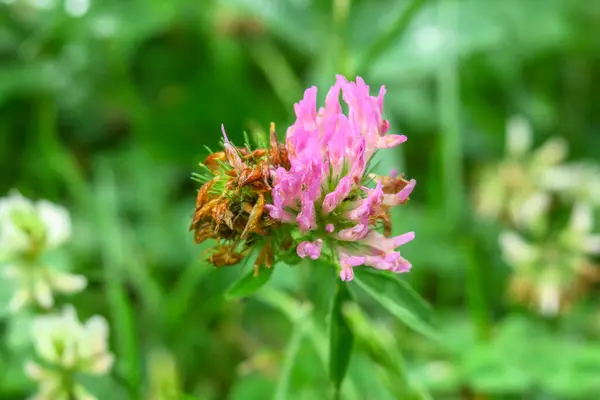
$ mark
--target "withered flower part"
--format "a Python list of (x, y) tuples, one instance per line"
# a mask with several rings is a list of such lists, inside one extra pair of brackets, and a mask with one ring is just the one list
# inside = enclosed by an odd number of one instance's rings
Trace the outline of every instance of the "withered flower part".
[[(351, 281), (354, 276), (353, 268), (364, 265), (398, 273), (408, 272), (413, 265), (400, 254), (399, 248), (415, 238), (414, 231), (392, 237), (390, 209), (407, 203), (416, 183), (415, 179), (407, 180), (395, 173), (388, 177), (368, 175), (370, 162), (377, 151), (395, 147), (407, 141), (406, 135), (389, 133), (390, 123), (382, 116), (385, 88), (381, 87), (377, 96), (371, 96), (369, 88), (359, 76), (352, 83), (340, 75), (327, 94), (324, 106), (317, 108), (317, 88), (306, 89), (303, 99), (294, 105), (296, 121), (286, 129), (285, 142), (279, 143), (272, 123), (268, 143), (261, 142), (262, 149), (236, 148), (224, 133), (224, 150), (210, 155), (202, 166), (208, 173), (198, 179), (205, 185), (199, 190), (195, 213), (191, 226), (197, 243), (213, 238), (217, 244), (208, 260), (217, 266), (235, 265), (252, 251), (256, 255), (255, 274), (260, 266), (271, 267), (277, 259), (293, 265), (307, 258), (314, 260), (322, 258), (333, 263), (343, 281)], [(340, 96), (347, 106), (340, 105)]]
[[(381, 182), (382, 186), (383, 195), (392, 195), (400, 192), (411, 183), (404, 178), (404, 174), (398, 175), (397, 170), (392, 170), (389, 176), (382, 176), (375, 174), (369, 174), (370, 179)], [(381, 224), (384, 236), (388, 237), (392, 235), (391, 207), (387, 205), (383, 205), (370, 216), (370, 223), (374, 225)], [(406, 199), (399, 204), (406, 204), (410, 198), (406, 196)]]
[(264, 210), (266, 202), (270, 199), (272, 186), (271, 177), (271, 170), (279, 167), (290, 168), (285, 146), (278, 144), (273, 123), (271, 126), (271, 148), (252, 150), (248, 147), (235, 147), (229, 140), (224, 130), (224, 150), (210, 154), (202, 164), (205, 174), (197, 176), (203, 183), (197, 195), (194, 215), (189, 229), (194, 232), (195, 243), (201, 243), (208, 239), (214, 239), (217, 243), (211, 250), (207, 260), (216, 267), (236, 265), (251, 253), (253, 247), (261, 247), (254, 267), (256, 275), (261, 264), (270, 269), (275, 263), (271, 233), (280, 223), (271, 218)]

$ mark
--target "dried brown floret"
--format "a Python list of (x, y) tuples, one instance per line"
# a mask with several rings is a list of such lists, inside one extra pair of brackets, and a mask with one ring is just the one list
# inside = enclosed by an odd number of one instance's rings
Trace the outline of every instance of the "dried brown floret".
[(279, 223), (271, 218), (264, 210), (266, 201), (265, 196), (271, 191), (271, 170), (281, 166), (289, 168), (289, 162), (284, 147), (273, 140), (275, 133), (272, 125), (272, 138), (270, 150), (260, 149), (252, 151), (244, 147), (234, 147), (226, 137), (225, 144), (225, 151), (210, 154), (203, 164), (212, 175), (198, 191), (194, 216), (190, 228), (194, 233), (195, 242), (200, 243), (208, 239), (213, 239), (220, 243), (208, 258), (209, 262), (216, 266), (234, 265), (240, 262), (258, 242), (262, 244), (257, 263), (271, 267), (274, 263), (274, 258), (272, 245), (267, 238), (271, 230), (278, 227)]

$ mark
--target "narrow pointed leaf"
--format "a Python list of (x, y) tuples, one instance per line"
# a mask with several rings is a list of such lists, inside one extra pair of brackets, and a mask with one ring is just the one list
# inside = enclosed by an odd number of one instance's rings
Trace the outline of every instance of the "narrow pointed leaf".
[(330, 350), (329, 369), (330, 379), (334, 386), (335, 393), (339, 394), (344, 379), (347, 372), (353, 348), (354, 338), (353, 333), (347, 320), (343, 312), (344, 307), (353, 301), (346, 283), (341, 282), (337, 284), (336, 291), (332, 306), (330, 318)]

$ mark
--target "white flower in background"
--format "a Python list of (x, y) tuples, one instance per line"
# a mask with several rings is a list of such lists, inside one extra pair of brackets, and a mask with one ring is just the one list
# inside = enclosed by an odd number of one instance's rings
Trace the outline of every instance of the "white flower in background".
[(42, 257), (47, 251), (55, 249), (65, 243), (71, 237), (71, 222), (68, 211), (64, 208), (44, 200), (34, 202), (24, 197), (16, 191), (6, 197), (0, 199), (0, 262), (4, 263), (2, 271), (3, 276), (15, 281), (15, 294), (9, 305), (10, 311), (15, 311), (30, 303), (35, 303), (45, 308), (50, 308), (53, 304), (52, 292), (71, 293), (83, 290), (87, 283), (84, 277), (57, 270), (45, 264)]
[(9, 311), (15, 312), (21, 309), (28, 304), (37, 304), (46, 309), (51, 308), (54, 303), (52, 293), (60, 293), (69, 294), (76, 293), (84, 289), (87, 285), (87, 281), (85, 277), (57, 270), (46, 266), (28, 263), (23, 264), (15, 264), (7, 266), (3, 272), (4, 277), (11, 279), (15, 282), (15, 293), (8, 306)]
[(578, 203), (574, 205), (569, 224), (564, 230), (554, 237), (547, 241), (537, 245), (528, 242), (515, 232), (508, 231), (501, 234), (500, 239), (500, 246), (505, 260), (514, 270), (511, 285), (512, 293), (518, 301), (534, 303), (542, 314), (548, 316), (557, 314), (564, 305), (578, 296), (592, 283), (598, 280), (600, 272), (591, 260), (591, 256), (600, 254), (600, 234), (592, 234), (594, 222), (592, 209), (588, 204)]
[(545, 223), (544, 217), (551, 202), (551, 192), (542, 183), (548, 170), (557, 166), (563, 161), (567, 153), (567, 145), (562, 139), (556, 138), (549, 140), (536, 150), (532, 152), (532, 134), (531, 129), (527, 121), (521, 117), (513, 117), (507, 122), (506, 135), (506, 158), (498, 164), (490, 166), (483, 171), (476, 194), (476, 209), (483, 216), (490, 219), (497, 219), (501, 217), (507, 217), (516, 227), (530, 229), (542, 229)]
[(558, 314), (560, 310), (561, 294), (559, 285), (553, 282), (543, 282), (539, 285), (538, 294), (538, 301), (540, 313), (545, 316), (553, 316)]
[(82, 373), (96, 375), (103, 375), (108, 373), (112, 367), (114, 360), (114, 355), (108, 350), (108, 326), (106, 320), (100, 316), (93, 316), (85, 324), (81, 323), (77, 317), (75, 309), (71, 306), (66, 306), (60, 314), (47, 315), (36, 318), (33, 324), (32, 335), (36, 353), (42, 363), (30, 361), (26, 363), (25, 369), (30, 378), (38, 382), (38, 392), (32, 399), (43, 400), (68, 399), (89, 400), (96, 399), (82, 385), (78, 384), (74, 378), (75, 373)]
[(543, 179), (544, 186), (550, 189), (561, 193), (570, 200), (585, 203), (596, 206), (600, 206), (600, 165), (588, 162), (581, 162), (557, 166), (552, 168), (545, 172)]
[(531, 150), (533, 138), (532, 136), (531, 127), (528, 121), (523, 116), (514, 116), (507, 121), (506, 130), (506, 150), (508, 155), (515, 156), (525, 156)]
[(46, 200), (41, 200), (35, 203), (17, 192), (13, 192), (8, 197), (0, 199), (0, 255), (5, 259), (22, 256), (28, 253), (37, 253), (55, 248), (65, 243), (71, 237), (71, 221), (67, 210)]
[(559, 237), (562, 247), (569, 249), (574, 256), (583, 256), (596, 255), (600, 254), (600, 233), (593, 233), (594, 219), (593, 210), (589, 204), (583, 203), (575, 203), (573, 209), (568, 227), (563, 231)]
[(536, 263), (540, 256), (540, 249), (521, 238), (517, 233), (510, 231), (501, 232), (500, 239), (500, 245), (505, 261), (511, 265), (520, 268), (524, 266), (528, 266)]

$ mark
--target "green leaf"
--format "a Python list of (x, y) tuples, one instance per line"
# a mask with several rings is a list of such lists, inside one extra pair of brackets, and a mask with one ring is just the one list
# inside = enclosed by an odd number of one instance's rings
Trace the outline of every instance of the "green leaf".
[(357, 285), (393, 315), (412, 329), (432, 339), (437, 340), (437, 336), (433, 328), (428, 322), (431, 318), (432, 313), (430, 308), (426, 302), (405, 282), (399, 279), (395, 274), (385, 271), (381, 271), (365, 268), (357, 268), (355, 274)]
[(336, 291), (332, 306), (330, 318), (330, 349), (329, 370), (330, 378), (334, 386), (335, 393), (337, 398), (345, 376), (347, 372), (352, 352), (354, 340), (353, 333), (347, 320), (343, 312), (344, 307), (348, 304), (352, 303), (353, 300), (346, 283), (341, 282), (336, 285)]
[(232, 299), (246, 297), (254, 293), (267, 283), (272, 275), (274, 268), (261, 268), (258, 276), (254, 276), (254, 272), (252, 268), (240, 279), (232, 284), (225, 294), (225, 298)]

